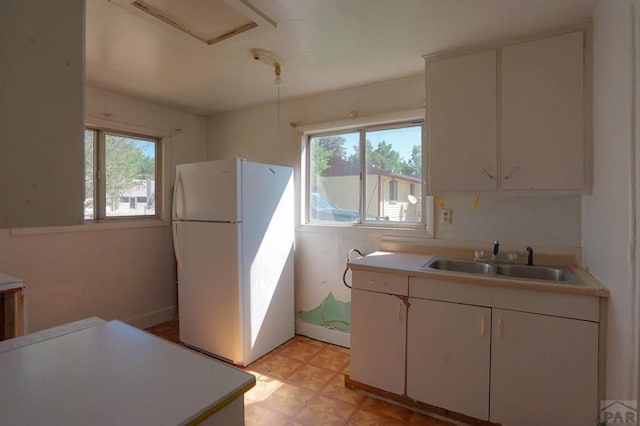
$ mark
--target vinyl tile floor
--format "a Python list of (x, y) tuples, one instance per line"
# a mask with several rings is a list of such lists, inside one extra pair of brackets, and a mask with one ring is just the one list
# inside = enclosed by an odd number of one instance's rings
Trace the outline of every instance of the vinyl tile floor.
[[(245, 425), (421, 425), (438, 426), (451, 424), (362, 394), (346, 388), (344, 384), (344, 375), (349, 373), (349, 349), (321, 342), (302, 336), (296, 336), (290, 340), (243, 369), (256, 377), (256, 386), (245, 394)], [(178, 324), (175, 320), (146, 329), (151, 333), (180, 344)]]

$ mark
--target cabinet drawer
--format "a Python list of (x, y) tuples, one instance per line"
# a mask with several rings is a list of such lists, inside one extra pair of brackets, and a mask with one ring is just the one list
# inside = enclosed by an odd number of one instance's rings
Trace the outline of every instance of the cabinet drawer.
[(571, 294), (567, 293), (549, 292), (526, 289), (467, 283), (426, 278), (410, 277), (410, 297), (506, 309), (510, 310), (599, 322), (599, 298), (594, 296)]
[(353, 279), (353, 288), (391, 294), (407, 296), (408, 294), (408, 275), (399, 275), (388, 273), (361, 271), (354, 270), (352, 275)]
[(525, 289), (505, 288), (497, 288), (493, 290), (493, 307), (517, 311), (547, 315), (596, 322), (600, 321), (599, 314), (599, 305), (600, 301), (598, 297), (592, 296), (563, 293), (556, 293), (537, 291)]
[(487, 286), (456, 281), (449, 281), (430, 278), (426, 278), (410, 277), (410, 297), (435, 300), (458, 303), (491, 307), (493, 296), (491, 292), (492, 288)]

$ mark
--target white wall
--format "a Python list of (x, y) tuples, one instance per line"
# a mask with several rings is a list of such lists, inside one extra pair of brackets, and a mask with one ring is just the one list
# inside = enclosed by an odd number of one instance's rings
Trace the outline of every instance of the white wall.
[[(270, 105), (217, 115), (207, 120), (207, 158), (216, 159), (238, 156), (257, 161), (287, 165), (295, 168), (296, 192), (299, 201), (300, 189), (301, 146), (300, 137), (290, 123), (301, 125), (347, 119), (353, 110), (359, 117), (424, 107), (425, 96), (424, 74), (283, 102), (280, 107), (279, 122), (276, 105)], [(445, 202), (454, 204), (453, 223), (448, 229), (436, 228), (437, 232), (455, 244), (463, 240), (474, 239), (490, 248), (494, 238), (502, 238), (517, 249), (531, 244), (576, 249), (579, 245), (580, 204), (578, 197), (542, 197), (529, 198), (492, 196), (482, 198), (478, 211), (472, 211), (470, 207), (473, 197), (445, 197)], [(399, 236), (428, 243), (424, 232), (395, 232), (366, 229), (298, 226), (296, 236), (296, 310), (307, 310), (317, 307), (330, 290), (338, 300), (350, 301), (350, 292), (342, 285), (341, 278), (348, 249), (356, 247), (367, 252), (375, 251), (381, 238)], [(282, 90), (286, 97), (286, 80)], [(295, 217), (300, 218), (300, 205)], [(317, 335), (312, 337), (333, 339)], [(335, 343), (343, 343), (337, 337)]]
[(607, 346), (607, 374), (606, 399), (636, 399), (638, 361), (637, 357), (638, 291), (634, 268), (637, 261), (631, 248), (635, 241), (634, 229), (637, 211), (637, 200), (632, 192), (636, 185), (632, 181), (637, 173), (634, 155), (636, 148), (633, 133), (636, 119), (633, 107), (634, 78), (632, 65), (636, 54), (632, 41), (632, 0), (607, 1), (600, 0), (594, 16), (594, 186), (592, 195), (583, 197), (583, 214), (582, 233), (584, 265), (610, 289), (608, 308)]
[[(22, 278), (27, 288), (27, 309), (29, 332), (94, 315), (103, 318), (129, 320), (137, 326), (149, 326), (172, 318), (175, 312), (176, 298), (175, 267), (169, 222), (158, 221), (153, 227), (142, 227), (130, 222), (126, 225), (97, 224), (67, 227), (0, 230), (0, 271)], [(86, 87), (86, 105), (87, 121), (114, 129), (134, 131), (160, 136), (164, 156), (163, 217), (167, 220), (170, 189), (176, 163), (204, 160), (205, 121), (202, 117), (94, 88)]]
[(118, 130), (126, 130), (153, 136), (160, 137), (162, 144), (162, 157), (164, 174), (161, 184), (163, 188), (163, 218), (168, 221), (170, 217), (170, 203), (171, 188), (175, 175), (175, 165), (188, 162), (201, 161), (205, 160), (205, 133), (206, 121), (204, 117), (130, 97), (87, 86), (86, 93), (85, 119), (86, 123)]
[(436, 207), (435, 233), (438, 239), (482, 241), (489, 243), (496, 239), (516, 249), (525, 250), (523, 244), (532, 246), (536, 250), (554, 251), (561, 248), (578, 250), (581, 242), (580, 225), (581, 200), (579, 196), (543, 196), (481, 195), (475, 211), (471, 207), (476, 196), (454, 195), (444, 195), (440, 196), (446, 207), (452, 209), (452, 225), (441, 225), (439, 221), (440, 208)]
[(0, 228), (15, 226), (37, 226), (78, 224), (82, 222), (83, 180), (83, 156), (82, 152), (84, 63), (84, 0), (61, 0), (53, 3), (34, 0), (3, 0), (0, 4), (0, 201)]

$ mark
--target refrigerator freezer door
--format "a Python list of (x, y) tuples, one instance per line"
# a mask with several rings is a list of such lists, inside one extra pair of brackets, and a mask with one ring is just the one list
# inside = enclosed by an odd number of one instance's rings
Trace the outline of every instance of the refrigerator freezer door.
[(226, 222), (238, 222), (240, 218), (240, 199), (237, 189), (240, 185), (239, 180), (242, 159), (234, 159), (183, 164), (177, 166), (173, 205), (173, 220), (182, 220)]
[(293, 169), (286, 167), (244, 162), (243, 166), (242, 189), (243, 214), (242, 219), (243, 232), (242, 236), (244, 304), (243, 316), (245, 327), (244, 343), (245, 353), (245, 360), (248, 364), (294, 336), (295, 314), (294, 310), (293, 261), (294, 237), (294, 194)]
[(243, 355), (241, 345), (240, 290), (240, 274), (238, 253), (239, 245), (240, 224), (211, 223), (203, 222), (176, 222), (177, 249), (181, 254), (181, 264), (178, 268), (179, 310), (180, 319), (179, 323), (181, 339), (184, 343), (239, 364), (243, 362)]

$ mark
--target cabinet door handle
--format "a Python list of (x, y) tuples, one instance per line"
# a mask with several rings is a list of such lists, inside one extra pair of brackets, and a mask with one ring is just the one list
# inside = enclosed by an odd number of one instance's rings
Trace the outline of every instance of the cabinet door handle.
[(481, 317), (480, 326), (480, 334), (483, 338), (485, 336), (486, 332), (486, 317), (484, 316)]
[(373, 279), (369, 281), (370, 284), (379, 285), (385, 285), (388, 283), (385, 281), (375, 280)]
[(503, 335), (503, 320), (502, 318), (498, 318), (497, 325), (497, 333), (498, 337), (502, 337)]
[(514, 166), (510, 172), (504, 176), (505, 181), (506, 180), (510, 179), (511, 176), (518, 170), (519, 170), (520, 166), (519, 164), (515, 166)]
[(484, 168), (479, 169), (486, 174), (489, 178), (493, 180), (495, 177), (489, 172)]

